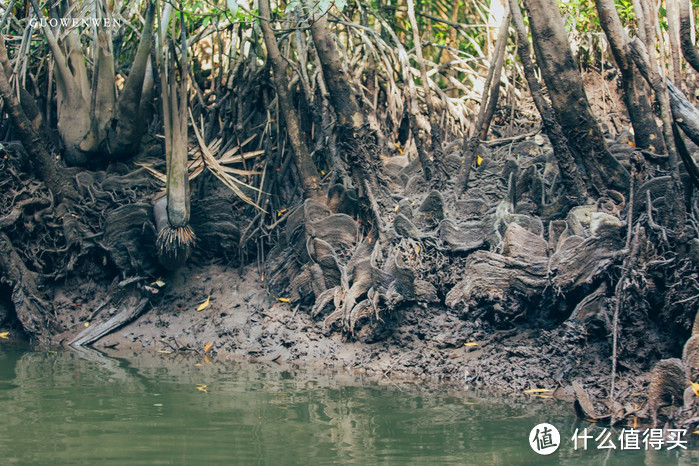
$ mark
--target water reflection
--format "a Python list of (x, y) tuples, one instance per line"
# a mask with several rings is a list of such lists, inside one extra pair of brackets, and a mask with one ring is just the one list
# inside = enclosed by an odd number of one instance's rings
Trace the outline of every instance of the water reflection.
[[(146, 353), (102, 353), (88, 349), (77, 351), (0, 351), (0, 443), (4, 463), (31, 464), (229, 464), (364, 463), (453, 464), (538, 464), (545, 460), (567, 463), (608, 462), (612, 464), (667, 464), (690, 461), (691, 456), (665, 452), (647, 457), (641, 452), (574, 452), (568, 438), (578, 424), (566, 404), (492, 395), (486, 397), (461, 390), (429, 390), (410, 384), (379, 383), (347, 374), (313, 374), (273, 365), (206, 363), (200, 358)], [(548, 459), (532, 452), (527, 441), (529, 430), (538, 422), (550, 422), (561, 429), (562, 448)]]

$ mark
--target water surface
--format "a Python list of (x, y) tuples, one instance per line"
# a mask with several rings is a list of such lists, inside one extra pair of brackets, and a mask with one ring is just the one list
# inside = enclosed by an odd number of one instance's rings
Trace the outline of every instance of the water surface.
[[(422, 386), (414, 384), (369, 380), (347, 374), (316, 374), (270, 365), (240, 364), (209, 362), (200, 357), (138, 353), (106, 355), (93, 350), (55, 351), (0, 348), (0, 460), (2, 464), (334, 464), (539, 464), (543, 462), (586, 464), (668, 464), (697, 462), (695, 452), (667, 452), (574, 450), (570, 437), (576, 428), (595, 427), (576, 420), (568, 404), (553, 401)], [(534, 453), (528, 442), (529, 430), (542, 421), (558, 426), (562, 436), (560, 449), (548, 457)]]

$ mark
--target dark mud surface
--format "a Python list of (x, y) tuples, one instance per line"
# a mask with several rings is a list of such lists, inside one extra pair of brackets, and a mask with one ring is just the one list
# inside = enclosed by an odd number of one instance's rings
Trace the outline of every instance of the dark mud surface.
[[(238, 269), (212, 265), (201, 267), (186, 267), (161, 278), (164, 283), (143, 315), (97, 342), (95, 348), (163, 353), (163, 357), (174, 357), (178, 354), (198, 354), (212, 361), (254, 361), (368, 375), (373, 378), (396, 380), (423, 380), (435, 385), (447, 385), (463, 389), (487, 388), (511, 393), (534, 389), (552, 389), (554, 393), (544, 395), (572, 401), (571, 380), (579, 380), (588, 387), (600, 387), (608, 383), (611, 364), (595, 345), (587, 344), (583, 335), (570, 326), (549, 330), (524, 326), (506, 330), (495, 330), (486, 324), (463, 321), (457, 312), (443, 306), (426, 306), (414, 305), (401, 309), (387, 325), (382, 340), (372, 343), (349, 341), (337, 332), (329, 332), (320, 321), (269, 294), (254, 267)], [(64, 344), (85, 329), (86, 321), (93, 325), (109, 315), (91, 315), (106, 297), (94, 283), (73, 284), (56, 290), (55, 303), (64, 327), (71, 329), (60, 337)], [(636, 369), (620, 381), (623, 393), (642, 392), (648, 377)], [(201, 311), (196, 310), (208, 299), (209, 305)]]

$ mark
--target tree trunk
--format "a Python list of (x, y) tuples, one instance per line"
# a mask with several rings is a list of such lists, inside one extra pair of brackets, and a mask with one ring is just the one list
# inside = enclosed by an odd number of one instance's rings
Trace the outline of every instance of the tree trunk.
[(354, 91), (349, 84), (351, 82), (343, 66), (343, 62), (334, 42), (334, 35), (330, 32), (326, 15), (312, 20), (311, 32), (331, 102), (334, 108), (339, 126), (339, 140), (342, 146), (343, 158), (351, 169), (354, 186), (361, 191), (361, 202), (365, 204), (366, 211), (371, 213), (372, 221), (382, 233), (386, 227), (385, 213), (378, 204), (388, 195), (380, 155), (375, 149), (375, 138), (369, 133), (363, 112), (360, 108)]
[[(435, 127), (439, 123), (433, 120), (434, 107), (425, 66), (422, 53), (421, 41), (414, 10), (414, 4), (413, 0), (407, 0), (408, 6), (408, 15), (411, 26), (417, 61), (419, 66), (427, 110), (427, 116), (431, 127), (433, 146), (437, 144), (441, 146), (441, 131), (434, 131)], [(409, 89), (410, 95), (410, 105), (408, 113), (410, 124), (419, 158), (422, 166), (425, 179), (430, 181), (435, 173), (435, 166), (425, 151), (419, 133), (416, 115), (419, 111), (417, 100), (417, 96), (412, 85), (412, 76), (407, 76), (410, 81)]]
[[(113, 112), (106, 127), (106, 133), (101, 143), (102, 152), (109, 158), (119, 160), (129, 157), (137, 150), (147, 123), (141, 111), (143, 93), (149, 66), (149, 60), (153, 31), (153, 25), (155, 10), (155, 4), (151, 2), (148, 6), (145, 20), (145, 24), (134, 61), (123, 89), (120, 94)], [(101, 79), (110, 78), (108, 82), (113, 86), (113, 72), (110, 76), (99, 75)], [(151, 97), (148, 92), (146, 92), (146, 97)]]
[(356, 96), (343, 69), (342, 60), (338, 53), (333, 39), (334, 35), (330, 31), (326, 15), (319, 17), (312, 20), (311, 31), (316, 50), (320, 60), (325, 81), (328, 87), (331, 101), (337, 115), (338, 121), (343, 132), (348, 130), (357, 133), (364, 123), (364, 116), (360, 110)]
[(613, 0), (596, 0), (596, 5), (601, 25), (609, 42), (614, 58), (621, 73), (621, 80), (624, 101), (634, 130), (634, 139), (637, 147), (647, 149), (659, 153), (664, 153), (665, 147), (662, 138), (654, 118), (648, 95), (649, 90), (647, 84), (643, 81), (626, 52), (626, 45), (628, 41), (628, 36), (624, 30)]
[(294, 154), (294, 159), (298, 172), (305, 198), (320, 198), (322, 195), (320, 183), (320, 176), (310, 154), (308, 147), (302, 137), (298, 115), (292, 105), (288, 90), (288, 81), (286, 77), (286, 65), (279, 51), (276, 38), (270, 24), (270, 13), (269, 0), (261, 0), (259, 4), (260, 14), (260, 23), (273, 73), (273, 78), (282, 113), (285, 121), (289, 138)]
[(57, 169), (54, 161), (48, 150), (44, 141), (34, 129), (12, 91), (9, 81), (9, 77), (5, 73), (5, 69), (9, 68), (9, 60), (5, 46), (4, 37), (0, 36), (0, 77), (0, 94), (5, 102), (6, 110), (10, 116), (14, 127), (25, 149), (31, 156), (33, 167), (39, 179), (44, 182), (60, 202), (65, 198), (76, 200), (78, 195), (73, 186), (62, 172)]
[(672, 112), (667, 83), (667, 78), (658, 73), (658, 64), (654, 49), (647, 50), (637, 37), (630, 44), (631, 55), (640, 71), (653, 89), (660, 108), (663, 125), (663, 134), (668, 152), (668, 164), (671, 177), (671, 181), (666, 188), (666, 199), (670, 211), (664, 216), (667, 226), (674, 229), (682, 227), (686, 221), (686, 210), (683, 193), (683, 189), (679, 171), (679, 162), (672, 127)]
[(509, 0), (513, 25), (516, 31), (518, 39), (518, 52), (532, 97), (542, 119), (542, 125), (553, 147), (561, 178), (571, 205), (577, 205), (585, 203), (588, 197), (587, 191), (566, 139), (551, 107), (543, 96), (541, 86), (536, 76), (535, 68), (530, 56), (529, 43), (520, 8), (516, 0)]
[(568, 42), (563, 20), (555, 0), (524, 0), (528, 13), (535, 54), (554, 109), (577, 163), (584, 168), (588, 189), (592, 193), (600, 194), (610, 188), (625, 192), (629, 185), (629, 173), (610, 153), (598, 123), (592, 113), (586, 96), (581, 77)]
[[(427, 109), (427, 114), (431, 129), (431, 134), (433, 161), (432, 165), (433, 173), (437, 176), (433, 181), (433, 185), (438, 186), (442, 186), (447, 178), (446, 168), (443, 162), (444, 156), (442, 146), (443, 138), (439, 118), (436, 114), (433, 103), (433, 96), (429, 84), (429, 79), (427, 75), (425, 63), (423, 57), (421, 40), (415, 15), (414, 0), (408, 0), (408, 14), (413, 35), (416, 55), (420, 71)], [(426, 178), (428, 180), (432, 177), (427, 177), (427, 170), (425, 170)]]
[(693, 42), (694, 33), (692, 33), (694, 27), (691, 15), (692, 7), (690, 0), (679, 0), (680, 34), (680, 43), (683, 55), (688, 63), (693, 67), (695, 71), (699, 72), (699, 54)]
[[(187, 163), (188, 157), (188, 119), (187, 78), (188, 80), (186, 37), (183, 13), (180, 11), (180, 22), (181, 32), (180, 43), (181, 51), (179, 59), (179, 81), (176, 76), (174, 63), (177, 59), (174, 44), (170, 43), (170, 47), (163, 49), (165, 59), (161, 66), (161, 97), (163, 108), (163, 123), (165, 136), (166, 166), (166, 184), (165, 211), (167, 222), (159, 222), (156, 246), (160, 262), (167, 268), (174, 269), (184, 264), (190, 255), (195, 242), (195, 236), (189, 224), (190, 216), (190, 192)], [(163, 200), (155, 202), (154, 211), (157, 220), (161, 216)], [(166, 26), (165, 20), (161, 25)]]
[[(499, 93), (502, 65), (505, 52), (508, 35), (509, 23), (509, 18), (508, 22), (502, 23), (499, 29), (497, 43), (491, 61), (491, 65), (488, 71), (484, 85), (479, 111), (475, 125), (475, 131), (473, 135), (469, 140), (469, 133), (464, 131), (462, 147), (462, 155), (465, 171), (463, 185), (464, 193), (468, 188), (471, 168), (476, 158), (476, 152), (481, 143), (481, 139), (485, 138), (496, 106)], [(493, 98), (496, 102), (490, 102)]]
[(681, 75), (680, 38), (680, 34), (678, 25), (679, 21), (678, 0), (665, 0), (666, 11), (668, 43), (670, 55), (671, 71), (673, 81), (679, 86), (681, 82)]

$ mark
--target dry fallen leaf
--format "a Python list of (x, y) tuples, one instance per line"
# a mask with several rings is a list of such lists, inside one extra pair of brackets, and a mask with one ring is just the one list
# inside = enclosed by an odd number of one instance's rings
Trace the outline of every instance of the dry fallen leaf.
[(0, 338), (5, 339), (9, 339), (9, 331), (4, 332), (0, 333)]
[(204, 352), (206, 353), (210, 351), (212, 347), (212, 343), (211, 342), (207, 342), (204, 347)]
[(196, 389), (203, 392), (207, 393), (207, 385), (205, 384), (197, 384)]
[(281, 297), (276, 299), (281, 302), (288, 303), (290, 302), (290, 298)]
[(155, 282), (150, 283), (151, 286), (156, 286), (160, 288), (164, 286), (165, 286), (165, 282), (163, 281), (162, 277), (158, 277)]
[(546, 393), (550, 393), (554, 391), (553, 389), (548, 389), (538, 388), (536, 388), (534, 389), (525, 390), (524, 393), (527, 394), (531, 394)]
[(699, 384), (695, 383), (696, 382), (691, 382), (691, 385), (694, 392), (696, 396), (699, 396)]
[(90, 326), (90, 322), (88, 321), (87, 320), (84, 324), (84, 328), (85, 326), (86, 328)]
[(197, 312), (199, 312), (205, 310), (210, 304), (210, 295), (204, 302), (197, 307)]
[(483, 160), (483, 158), (479, 156), (477, 156), (477, 161), (476, 159), (477, 166), (480, 166)]
[(478, 342), (468, 342), (463, 344), (465, 345), (463, 346), (470, 347), (478, 346)]

